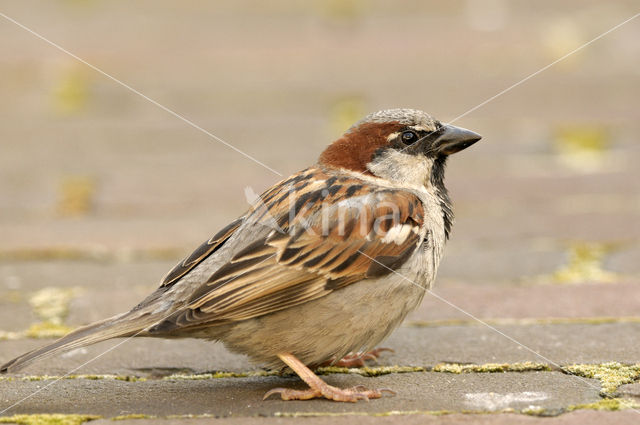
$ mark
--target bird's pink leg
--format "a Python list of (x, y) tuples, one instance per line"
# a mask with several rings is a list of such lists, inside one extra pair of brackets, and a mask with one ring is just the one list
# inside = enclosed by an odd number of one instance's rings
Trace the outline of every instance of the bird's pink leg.
[(380, 398), (383, 392), (395, 393), (388, 389), (378, 389), (370, 390), (362, 386), (345, 389), (334, 387), (326, 383), (316, 375), (303, 363), (290, 353), (282, 353), (277, 356), (298, 375), (310, 388), (306, 390), (297, 390), (286, 388), (275, 388), (267, 392), (263, 398), (264, 400), (273, 394), (280, 394), (282, 400), (305, 400), (323, 397), (329, 400), (347, 402), (356, 402), (359, 400), (368, 400), (372, 398)]
[(354, 367), (366, 367), (366, 360), (371, 360), (377, 362), (378, 358), (382, 352), (394, 352), (394, 349), (381, 347), (373, 350), (362, 353), (358, 353), (350, 354), (337, 361), (329, 361), (321, 366), (334, 366), (351, 368)]

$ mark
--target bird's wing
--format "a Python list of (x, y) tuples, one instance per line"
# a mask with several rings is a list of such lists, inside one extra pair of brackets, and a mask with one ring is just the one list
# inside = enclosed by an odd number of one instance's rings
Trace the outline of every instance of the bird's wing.
[(161, 288), (171, 286), (217, 250), (226, 242), (242, 223), (244, 216), (232, 222), (217, 233), (211, 238), (203, 243), (192, 253), (182, 261), (175, 266), (171, 271), (164, 276), (161, 282)]
[(420, 199), (412, 192), (375, 186), (353, 177), (332, 177), (315, 168), (303, 172), (276, 186), (261, 196), (262, 204), (247, 216), (249, 224), (238, 231), (251, 233), (253, 226), (270, 226), (273, 230), (254, 233), (263, 235), (254, 238), (192, 293), (187, 305), (156, 326), (155, 331), (170, 332), (179, 328), (195, 328), (217, 323), (249, 319), (297, 305), (323, 296), (335, 290), (360, 280), (384, 275), (401, 266), (419, 245), (424, 217), (424, 207)]

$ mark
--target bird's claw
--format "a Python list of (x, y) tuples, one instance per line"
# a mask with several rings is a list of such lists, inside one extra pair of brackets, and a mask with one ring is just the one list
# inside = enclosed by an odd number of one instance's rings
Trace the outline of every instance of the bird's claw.
[(332, 364), (335, 366), (351, 368), (349, 367), (365, 367), (367, 359), (376, 363), (381, 353), (386, 351), (394, 353), (395, 352), (392, 348), (381, 347), (370, 351), (362, 353), (358, 353), (350, 354)]
[(329, 400), (345, 402), (356, 402), (360, 400), (368, 401), (371, 399), (381, 398), (383, 393), (387, 392), (395, 395), (395, 392), (389, 389), (376, 389), (370, 390), (361, 385), (346, 389), (342, 389), (328, 385), (326, 387), (319, 389), (310, 388), (306, 390), (298, 390), (286, 388), (275, 388), (270, 390), (264, 395), (263, 400), (265, 400), (273, 394), (280, 394), (282, 400), (288, 401), (291, 400), (306, 400), (323, 397)]

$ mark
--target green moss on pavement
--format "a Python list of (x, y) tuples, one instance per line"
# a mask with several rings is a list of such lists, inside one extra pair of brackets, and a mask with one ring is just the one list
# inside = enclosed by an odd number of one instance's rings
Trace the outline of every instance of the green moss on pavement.
[(615, 273), (604, 270), (603, 266), (604, 258), (615, 249), (615, 245), (599, 243), (578, 242), (573, 244), (569, 248), (569, 261), (565, 266), (554, 272), (551, 278), (552, 283), (565, 284), (575, 284), (589, 282), (605, 283), (616, 282), (617, 276)]
[(261, 371), (237, 372), (218, 372), (198, 374), (172, 374), (161, 379), (170, 381), (177, 380), (203, 380), (210, 379), (233, 378), (240, 378), (262, 376), (274, 376), (278, 375), (278, 372), (272, 371), (267, 371), (259, 370)]
[(0, 376), (0, 382), (5, 381), (13, 381), (17, 380), (26, 381), (34, 381), (57, 380), (63, 379), (68, 380), (78, 379), (93, 380), (113, 380), (131, 382), (143, 382), (147, 380), (147, 378), (128, 375), (92, 374), (79, 374), (75, 375), (72, 374), (63, 376), (49, 375), (33, 375), (20, 377)]
[(622, 399), (618, 398), (607, 398), (601, 400), (597, 402), (585, 404), (573, 405), (568, 407), (566, 411), (585, 410), (617, 411), (619, 410), (630, 409), (637, 409), (640, 405), (639, 405), (631, 400)]
[(65, 335), (73, 330), (73, 328), (62, 324), (49, 322), (41, 322), (39, 323), (33, 324), (24, 332), (24, 336), (30, 338), (34, 338), (38, 339), (43, 338), (57, 338), (61, 337)]
[(551, 368), (547, 365), (539, 363), (528, 362), (507, 364), (509, 363), (499, 364), (491, 363), (480, 365), (448, 363), (442, 363), (435, 366), (432, 370), (434, 372), (439, 372), (459, 374), (464, 373), (486, 373), (517, 372), (540, 371), (551, 371)]
[(101, 416), (89, 415), (63, 414), (21, 414), (5, 417), (0, 417), (0, 424), (5, 423), (13, 423), (23, 425), (79, 425), (92, 420), (99, 419)]
[(580, 365), (573, 365), (565, 367), (564, 370), (571, 374), (588, 378), (599, 379), (601, 386), (601, 394), (608, 395), (614, 394), (620, 385), (631, 383), (640, 378), (640, 364), (632, 365), (626, 365), (616, 362), (610, 362), (597, 365), (584, 364)]
[(323, 367), (316, 369), (316, 373), (320, 375), (337, 374), (355, 374), (368, 377), (373, 377), (396, 373), (401, 373), (424, 372), (428, 370), (424, 367), (402, 366), (387, 366), (373, 367), (351, 368), (329, 366), (327, 367)]

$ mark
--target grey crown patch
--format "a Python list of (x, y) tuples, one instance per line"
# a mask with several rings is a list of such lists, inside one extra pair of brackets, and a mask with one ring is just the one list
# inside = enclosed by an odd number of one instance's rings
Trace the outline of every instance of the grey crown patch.
[(374, 122), (381, 123), (396, 121), (404, 125), (420, 125), (426, 128), (436, 128), (436, 121), (431, 116), (421, 110), (397, 108), (377, 111), (368, 115), (361, 120), (357, 122), (346, 131), (349, 132), (361, 125), (361, 124)]

